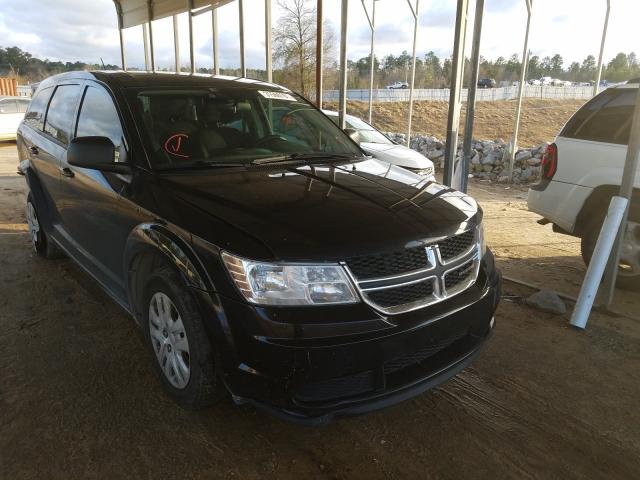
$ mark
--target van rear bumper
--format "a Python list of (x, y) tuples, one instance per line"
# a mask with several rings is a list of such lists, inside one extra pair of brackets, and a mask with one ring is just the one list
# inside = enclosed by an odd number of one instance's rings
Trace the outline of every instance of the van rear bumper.
[(553, 180), (544, 180), (529, 189), (527, 203), (529, 210), (542, 216), (557, 226), (560, 230), (573, 235), (577, 218), (585, 202), (591, 194), (593, 190), (592, 188)]

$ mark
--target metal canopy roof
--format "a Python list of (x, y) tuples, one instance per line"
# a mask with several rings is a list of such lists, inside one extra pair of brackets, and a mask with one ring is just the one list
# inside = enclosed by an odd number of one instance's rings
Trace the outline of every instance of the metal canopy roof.
[(114, 0), (119, 14), (121, 24), (121, 28), (128, 28), (144, 24), (152, 20), (156, 20), (197, 9), (206, 8), (207, 10), (217, 8), (232, 2), (234, 0), (192, 0), (192, 3), (188, 0)]

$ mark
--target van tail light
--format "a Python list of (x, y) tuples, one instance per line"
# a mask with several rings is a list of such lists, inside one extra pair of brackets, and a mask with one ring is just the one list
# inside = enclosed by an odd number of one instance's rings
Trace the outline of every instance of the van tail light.
[(554, 143), (548, 145), (544, 154), (542, 158), (541, 165), (541, 177), (544, 179), (552, 179), (555, 174), (557, 170), (558, 156), (558, 152), (557, 145)]

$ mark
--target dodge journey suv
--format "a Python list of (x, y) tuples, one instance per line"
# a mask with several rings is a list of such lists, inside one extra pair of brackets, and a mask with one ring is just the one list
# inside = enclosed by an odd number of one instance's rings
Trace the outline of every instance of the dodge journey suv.
[(76, 72), (57, 75), (41, 83), (18, 133), (20, 168), (28, 183), (27, 219), (34, 250), (47, 258), (65, 252), (134, 318), (144, 335), (153, 364), (166, 390), (180, 405), (205, 407), (229, 392), (236, 403), (248, 402), (286, 418), (308, 423), (324, 422), (335, 416), (362, 413), (410, 398), (450, 378), (471, 363), (492, 331), (501, 280), (483, 238), (482, 211), (472, 198), (395, 166), (369, 158), (331, 120), (297, 94), (276, 85), (242, 78), (113, 72)]

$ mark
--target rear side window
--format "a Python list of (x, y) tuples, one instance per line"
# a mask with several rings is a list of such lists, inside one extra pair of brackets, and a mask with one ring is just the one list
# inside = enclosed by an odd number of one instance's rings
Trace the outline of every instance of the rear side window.
[(69, 143), (69, 137), (73, 122), (75, 111), (81, 88), (80, 85), (59, 85), (56, 89), (51, 100), (46, 117), (44, 131), (65, 145)]
[(24, 119), (24, 123), (37, 130), (42, 130), (43, 126), (44, 116), (49, 99), (53, 90), (52, 86), (37, 91), (30, 104)]
[(586, 104), (571, 118), (561, 133), (562, 137), (618, 144), (628, 144), (631, 124), (637, 90), (625, 88), (626, 89), (609, 89)]
[(76, 131), (76, 137), (93, 136), (101, 136), (110, 138), (117, 149), (122, 145), (123, 133), (118, 113), (111, 97), (107, 92), (99, 88), (89, 86), (86, 90), (80, 111)]
[(8, 100), (0, 101), (0, 113), (5, 114), (14, 113), (18, 113), (16, 101), (13, 99)]

